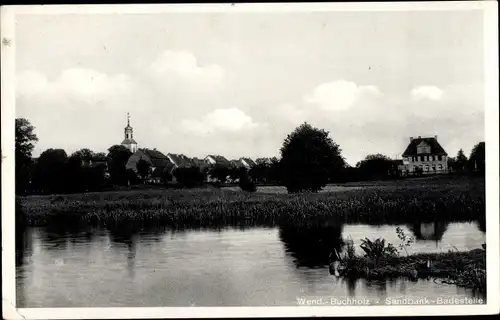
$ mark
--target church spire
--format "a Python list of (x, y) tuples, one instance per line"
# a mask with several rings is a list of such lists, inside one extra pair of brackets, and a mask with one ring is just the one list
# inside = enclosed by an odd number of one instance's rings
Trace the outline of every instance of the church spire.
[(126, 146), (131, 152), (135, 152), (137, 149), (137, 143), (133, 138), (133, 129), (130, 125), (130, 115), (127, 111), (127, 125), (124, 129), (124, 136), (125, 134), (124, 140), (122, 143), (122, 145)]

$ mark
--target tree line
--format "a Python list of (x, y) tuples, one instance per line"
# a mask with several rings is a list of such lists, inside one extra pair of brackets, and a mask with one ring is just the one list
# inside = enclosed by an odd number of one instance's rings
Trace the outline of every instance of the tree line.
[[(175, 178), (176, 184), (183, 187), (192, 187), (204, 184), (208, 175), (218, 184), (237, 181), (242, 189), (248, 191), (255, 191), (255, 184), (273, 184), (285, 186), (289, 192), (318, 191), (328, 183), (370, 180), (381, 180), (398, 178), (400, 174), (396, 162), (383, 154), (375, 154), (369, 155), (352, 167), (347, 164), (338, 145), (329, 136), (329, 132), (304, 123), (298, 127), (286, 137), (280, 150), (281, 158), (257, 159), (256, 165), (249, 169), (219, 164), (201, 167), (193, 166), (163, 171), (159, 177), (167, 185)], [(30, 122), (23, 118), (17, 118), (15, 128), (15, 158), (16, 194), (37, 193), (59, 193), (96, 191), (134, 184), (145, 183), (151, 175), (152, 169), (148, 162), (141, 160), (137, 163), (137, 170), (126, 169), (126, 164), (132, 154), (130, 150), (120, 145), (114, 145), (109, 148), (107, 154), (94, 152), (89, 149), (81, 149), (69, 155), (62, 149), (46, 149), (35, 162), (32, 158), (32, 152), (38, 139)], [(484, 175), (485, 165), (485, 143), (481, 142), (474, 146), (468, 159), (461, 148), (456, 157), (448, 157), (448, 166), (453, 172), (461, 174), (474, 172)]]

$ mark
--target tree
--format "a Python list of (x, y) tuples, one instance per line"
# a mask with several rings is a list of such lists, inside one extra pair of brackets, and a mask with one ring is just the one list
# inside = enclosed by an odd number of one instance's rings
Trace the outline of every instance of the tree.
[(34, 143), (39, 140), (34, 132), (34, 128), (28, 120), (24, 118), (15, 118), (15, 173), (16, 193), (24, 193), (28, 187), (30, 179), (30, 174), (32, 170), (32, 152), (34, 148)]
[(478, 142), (473, 148), (470, 155), (469, 160), (469, 166), (470, 170), (476, 172), (480, 173), (484, 173), (485, 171), (485, 142)]
[(455, 159), (454, 167), (453, 169), (457, 172), (461, 173), (465, 171), (468, 161), (468, 160), (464, 153), (462, 149), (460, 149), (457, 154), (456, 158)]
[(89, 161), (94, 160), (94, 156), (95, 156), (94, 152), (89, 149), (85, 148), (83, 149), (81, 149), (73, 153), (70, 157), (80, 159), (80, 161), (84, 161), (88, 162)]
[(148, 162), (143, 159), (140, 159), (137, 164), (137, 170), (142, 179), (145, 180), (149, 174), (150, 166)]
[(362, 179), (383, 179), (388, 177), (390, 173), (394, 168), (394, 162), (388, 157), (384, 155), (380, 154), (373, 154), (365, 157), (365, 159), (357, 163), (356, 167), (359, 169), (359, 173)]
[(62, 149), (46, 149), (40, 156), (36, 165), (33, 180), (38, 189), (46, 193), (61, 193), (67, 191), (67, 182), (68, 180), (66, 175), (67, 171), (68, 159), (66, 152)]
[(221, 184), (225, 183), (230, 172), (230, 168), (225, 165), (216, 163), (210, 170), (210, 175), (218, 180)]
[(239, 179), (241, 179), (242, 176), (247, 174), (247, 169), (244, 167), (233, 167), (229, 168), (229, 177), (233, 182)]
[(336, 175), (332, 170), (334, 162), (342, 162), (341, 151), (338, 145), (329, 138), (327, 131), (315, 128), (305, 122), (290, 133), (286, 138), (281, 149), (281, 157), (282, 181), (289, 192), (295, 192), (308, 191), (317, 192), (326, 185), (330, 177)]
[(177, 182), (180, 186), (189, 188), (198, 185), (202, 184), (204, 176), (200, 168), (195, 166), (189, 167), (180, 167), (176, 168), (173, 172), (174, 177), (176, 178)]
[(246, 170), (239, 172), (241, 173), (238, 184), (240, 188), (244, 191), (249, 192), (254, 192), (258, 189), (257, 188), (254, 182), (250, 180), (248, 174)]
[(94, 153), (93, 158), (92, 160), (97, 161), (106, 161), (107, 159), (106, 154), (102, 152), (98, 152), (100, 153)]
[(271, 182), (278, 183), (280, 180), (280, 161), (278, 158), (274, 157), (271, 158), (271, 163), (269, 169), (268, 174), (266, 178), (267, 182)]
[(107, 156), (109, 168), (111, 179), (114, 184), (123, 185), (127, 183), (128, 179), (128, 175), (126, 171), (126, 164), (132, 153), (129, 149), (121, 145), (114, 145), (108, 149), (109, 152)]

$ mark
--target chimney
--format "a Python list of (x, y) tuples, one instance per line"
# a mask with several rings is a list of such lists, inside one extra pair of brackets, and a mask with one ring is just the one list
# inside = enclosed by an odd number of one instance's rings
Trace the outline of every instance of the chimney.
[(413, 137), (410, 137), (410, 143), (413, 139)]
[(436, 135), (434, 137), (436, 141), (438, 138), (438, 136)]
[(421, 136), (418, 136), (418, 139), (421, 139)]

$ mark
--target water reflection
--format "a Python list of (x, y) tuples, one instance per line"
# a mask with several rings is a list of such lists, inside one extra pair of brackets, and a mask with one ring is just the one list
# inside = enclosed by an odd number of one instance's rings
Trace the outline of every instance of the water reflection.
[(449, 223), (441, 221), (436, 221), (432, 222), (420, 222), (409, 225), (409, 228), (415, 236), (416, 240), (425, 241), (433, 241), (437, 242), (442, 240), (443, 236), (447, 230)]
[(477, 223), (478, 227), (481, 231), (485, 233), (486, 231), (486, 218), (485, 216), (480, 218), (479, 218), (476, 223)]
[(33, 253), (32, 233), (25, 229), (18, 228), (15, 233), (15, 261), (16, 267), (24, 264), (25, 260), (30, 258)]
[(342, 224), (336, 222), (332, 222), (317, 226), (299, 225), (283, 225), (279, 227), (279, 236), (285, 247), (287, 252), (291, 254), (297, 267), (306, 267), (310, 268), (323, 267), (329, 264), (329, 255), (335, 250), (340, 253), (344, 244), (342, 237)]

